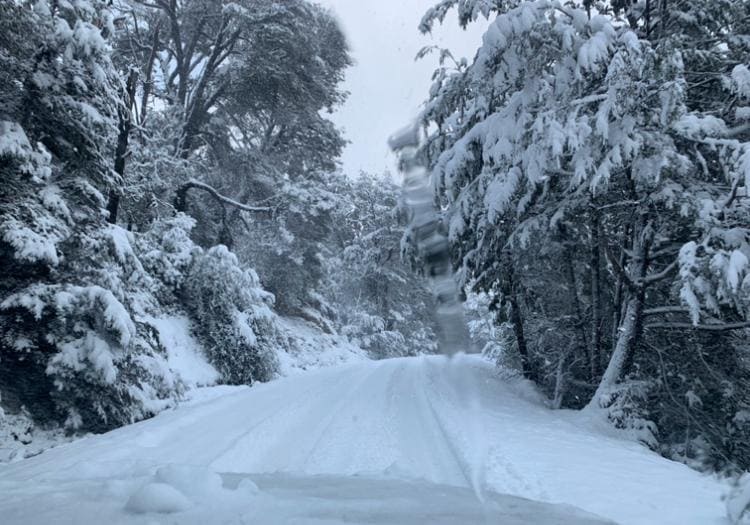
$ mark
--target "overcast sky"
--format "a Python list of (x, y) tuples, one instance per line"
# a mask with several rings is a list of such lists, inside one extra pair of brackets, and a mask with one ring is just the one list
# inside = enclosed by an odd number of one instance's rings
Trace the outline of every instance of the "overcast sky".
[(452, 49), (457, 56), (472, 56), (480, 43), (485, 23), (478, 23), (467, 31), (460, 30), (455, 18), (447, 19), (443, 27), (437, 27), (432, 36), (421, 36), (417, 29), (422, 14), (438, 0), (317, 0), (320, 4), (328, 6), (336, 13), (349, 40), (355, 64), (348, 72), (345, 88), (351, 94), (346, 104), (334, 117), (334, 121), (345, 130), (346, 137), (351, 143), (347, 148), (342, 159), (345, 172), (353, 175), (362, 170), (380, 174), (387, 169), (393, 171), (394, 160), (386, 145), (387, 138), (394, 132), (408, 124), (417, 113), (420, 105), (426, 98), (430, 84), (430, 77), (437, 64), (437, 56), (415, 62), (414, 57), (423, 46), (435, 44)]

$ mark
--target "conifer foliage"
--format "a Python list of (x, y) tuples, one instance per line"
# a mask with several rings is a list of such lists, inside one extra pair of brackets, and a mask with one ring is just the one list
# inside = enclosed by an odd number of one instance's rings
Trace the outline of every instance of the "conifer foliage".
[(482, 15), (494, 17), (472, 62), (453, 62), (446, 52), (421, 119), (427, 133), (421, 154), (430, 168), (437, 197), (444, 209), (458, 272), (468, 289), (488, 295), (495, 322), (506, 331), (525, 375), (542, 386), (557, 405), (603, 410), (620, 426), (636, 430), (642, 439), (679, 459), (745, 469), (750, 463), (749, 437), (750, 377), (746, 339), (750, 322), (750, 224), (748, 212), (750, 131), (746, 118), (750, 28), (746, 1), (565, 2), (552, 0), (492, 2), (470, 1), (441, 3), (425, 15), (421, 29), (426, 32), (456, 6), (463, 26)]

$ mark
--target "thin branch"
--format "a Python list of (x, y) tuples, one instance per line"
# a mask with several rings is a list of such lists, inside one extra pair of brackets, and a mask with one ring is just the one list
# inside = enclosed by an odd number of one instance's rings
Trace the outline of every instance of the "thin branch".
[(610, 248), (605, 243), (604, 248), (604, 252), (607, 259), (610, 264), (617, 274), (622, 280), (625, 285), (632, 291), (637, 290), (638, 286), (637, 285), (628, 274), (626, 270), (622, 267), (618, 260), (613, 255)]
[(196, 189), (204, 191), (208, 193), (216, 200), (223, 204), (229, 205), (244, 211), (255, 213), (268, 213), (272, 212), (273, 208), (267, 207), (260, 207), (247, 205), (236, 201), (219, 193), (216, 189), (209, 185), (195, 180), (189, 180), (178, 189), (177, 194), (177, 204), (175, 207), (180, 211), (184, 211), (185, 207), (185, 201), (187, 193), (190, 189)]
[(670, 276), (678, 267), (678, 262), (679, 261), (675, 260), (663, 270), (659, 273), (651, 274), (644, 278), (639, 281), (638, 285), (646, 286), (655, 283), (664, 279)]
[(719, 331), (727, 331), (747, 329), (750, 328), (750, 321), (746, 322), (731, 323), (719, 324), (700, 324), (694, 325), (690, 323), (671, 323), (667, 322), (663, 323), (656, 323), (648, 324), (643, 328), (650, 329), (679, 330)]
[(644, 310), (643, 315), (646, 316), (652, 316), (666, 314), (690, 314), (690, 309), (684, 307), (674, 306), (663, 306), (661, 307), (656, 307)]

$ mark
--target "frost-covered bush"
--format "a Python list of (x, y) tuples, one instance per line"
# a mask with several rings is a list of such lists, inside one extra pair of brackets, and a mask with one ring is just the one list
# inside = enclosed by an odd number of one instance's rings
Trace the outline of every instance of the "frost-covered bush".
[(191, 240), (190, 234), (195, 224), (195, 220), (185, 214), (178, 214), (174, 217), (155, 221), (143, 235), (139, 235), (137, 243), (143, 268), (154, 278), (156, 288), (152, 291), (164, 302), (174, 301), (180, 290), (194, 260), (204, 251)]
[(348, 324), (342, 328), (342, 333), (348, 337), (356, 344), (368, 352), (374, 358), (379, 359), (403, 355), (408, 355), (405, 338), (403, 334), (387, 327), (386, 322), (383, 318), (360, 311), (347, 316)]
[(272, 295), (261, 288), (257, 274), (240, 266), (237, 257), (224, 246), (219, 245), (198, 256), (190, 269), (181, 291), (182, 300), (195, 322), (196, 335), (203, 344), (210, 361), (222, 375), (224, 381), (230, 384), (251, 384), (256, 381), (266, 381), (272, 378), (277, 370), (276, 350), (281, 341), (276, 324), (276, 316), (271, 307), (274, 299)]
[(0, 357), (8, 374), (0, 374), (0, 386), (19, 410), (24, 405), (38, 422), (64, 422), (70, 430), (103, 431), (153, 415), (179, 398), (186, 389), (179, 377), (170, 369), (166, 354), (151, 319), (186, 309), (194, 321), (198, 338), (204, 344), (207, 357), (222, 374), (221, 381), (234, 384), (269, 380), (276, 371), (276, 351), (284, 345), (278, 334), (272, 296), (261, 289), (255, 272), (240, 267), (236, 257), (222, 245), (205, 252), (188, 238), (194, 221), (180, 214), (172, 219), (156, 221), (146, 233), (134, 234), (114, 225), (105, 225), (85, 236), (74, 236), (65, 247), (65, 261), (50, 271), (47, 282), (34, 282), (7, 295), (0, 303), (0, 321), (3, 327)]
[[(35, 383), (32, 390), (23, 389), (16, 395), (32, 414), (42, 421), (63, 420), (70, 429), (105, 430), (153, 415), (182, 392), (182, 384), (170, 372), (165, 360), (165, 353), (153, 331), (142, 319), (145, 314), (158, 311), (161, 307), (149, 290), (153, 285), (153, 278), (145, 272), (132, 245), (132, 235), (116, 226), (107, 226), (84, 237), (74, 236), (72, 246), (66, 245), (66, 260), (49, 273), (49, 282), (35, 282), (10, 294), (0, 302), (0, 320), (3, 324), (2, 357), (7, 367), (33, 368), (28, 380)], [(18, 389), (18, 382), (3, 381), (5, 389)], [(92, 261), (88, 253), (97, 253), (98, 257)]]
[(336, 180), (337, 192), (343, 197), (341, 205), (334, 214), (337, 249), (326, 260), (326, 295), (334, 306), (336, 323), (339, 329), (367, 350), (375, 359), (436, 352), (434, 303), (427, 279), (413, 271), (400, 256), (400, 242), (403, 232), (402, 215), (400, 205), (401, 189), (387, 177), (362, 174), (356, 179)]

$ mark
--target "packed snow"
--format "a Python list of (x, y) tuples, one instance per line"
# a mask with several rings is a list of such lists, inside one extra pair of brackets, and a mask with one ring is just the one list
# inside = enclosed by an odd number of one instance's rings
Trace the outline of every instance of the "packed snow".
[(549, 410), (528, 383), (498, 375), (494, 366), (478, 357), (459, 356), (451, 360), (441, 357), (422, 357), (352, 363), (309, 372), (254, 387), (198, 389), (206, 395), (152, 419), (52, 449), (36, 457), (0, 467), (0, 515), (6, 524), (63, 523), (516, 523), (727, 524), (722, 483), (652, 453), (639, 444), (601, 433), (578, 412)]

